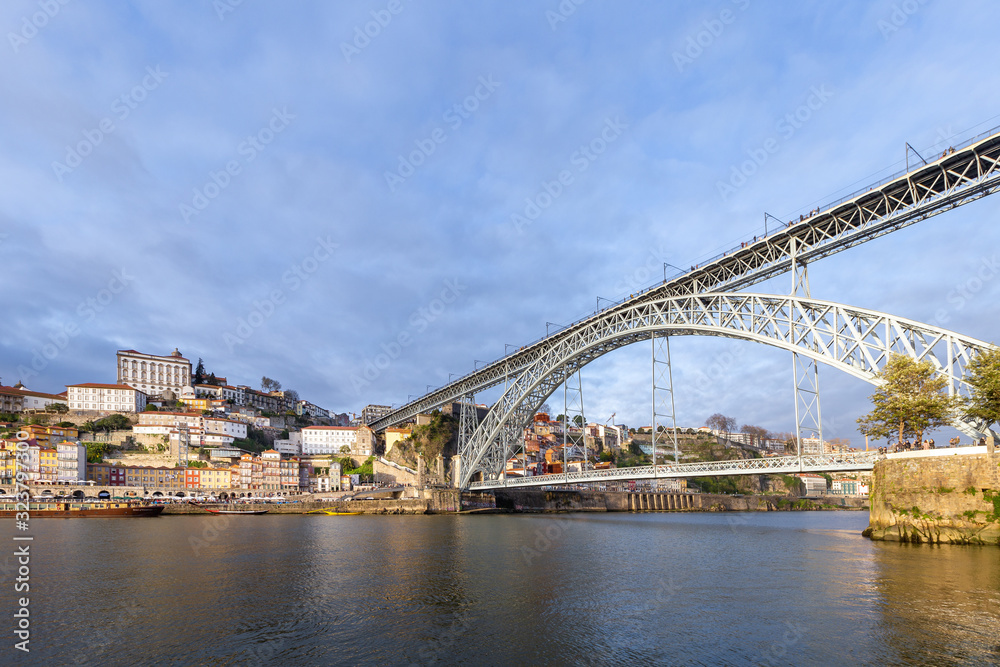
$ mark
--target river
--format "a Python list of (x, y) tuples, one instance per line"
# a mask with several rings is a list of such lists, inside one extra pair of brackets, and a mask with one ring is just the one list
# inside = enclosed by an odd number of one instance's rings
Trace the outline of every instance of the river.
[[(531, 665), (939, 665), (1000, 664), (1000, 548), (873, 543), (859, 535), (868, 522), (865, 512), (778, 512), (435, 516), (168, 516), (151, 519), (50, 519), (32, 521), (30, 592), (31, 634), (29, 655), (13, 650), (14, 573), (4, 569), (6, 644), (0, 648), (0, 664), (91, 665), (404, 665), (408, 664)], [(1, 521), (8, 535), (14, 535), (13, 521)]]

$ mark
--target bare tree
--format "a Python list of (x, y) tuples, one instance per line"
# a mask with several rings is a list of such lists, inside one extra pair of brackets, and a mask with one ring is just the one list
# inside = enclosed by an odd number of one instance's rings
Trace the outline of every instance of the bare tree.
[(740, 429), (741, 432), (749, 436), (751, 440), (751, 445), (755, 446), (759, 448), (763, 448), (764, 440), (768, 439), (769, 433), (766, 428), (752, 425), (743, 425)]
[(726, 417), (720, 413), (716, 413), (707, 418), (705, 424), (713, 430), (721, 432), (725, 430), (726, 422)]

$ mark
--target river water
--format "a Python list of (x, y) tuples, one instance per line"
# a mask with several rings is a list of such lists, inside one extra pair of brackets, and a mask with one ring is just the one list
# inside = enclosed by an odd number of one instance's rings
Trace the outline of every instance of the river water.
[[(36, 519), (31, 526), (30, 654), (13, 650), (14, 575), (4, 572), (6, 641), (0, 648), (0, 664), (91, 665), (402, 665), (411, 664), (530, 665), (939, 665), (1000, 664), (1000, 548), (873, 543), (861, 536), (867, 512), (805, 512), (801, 513), (704, 513), (433, 516), (169, 516), (152, 519)], [(12, 521), (1, 521), (7, 535), (14, 535)]]

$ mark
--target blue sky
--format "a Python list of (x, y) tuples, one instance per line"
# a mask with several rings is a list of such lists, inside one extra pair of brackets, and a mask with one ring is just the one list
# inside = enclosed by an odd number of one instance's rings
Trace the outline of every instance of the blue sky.
[[(182, 353), (235, 382), (256, 385), (263, 374), (334, 411), (358, 411), (367, 403), (399, 404), (450, 377), (544, 335), (546, 322), (567, 323), (593, 310), (597, 297), (618, 298), (662, 277), (662, 262), (686, 267), (763, 231), (763, 211), (786, 219), (903, 167), (905, 141), (927, 154), (1000, 124), (995, 42), (1000, 7), (988, 2), (619, 3), (603, 2), (354, 3), (200, 2), (50, 2), (5, 2), (0, 9), (0, 178), (0, 253), (5, 269), (5, 315), (0, 337), (0, 378), (52, 393), (79, 381), (113, 381), (115, 349)], [(811, 265), (812, 295), (929, 322), (944, 308), (951, 330), (995, 341), (1000, 286), (990, 278), (960, 300), (955, 292), (998, 257), (1000, 199), (989, 198)], [(696, 427), (715, 411), (780, 432), (792, 429), (791, 359), (774, 349), (724, 339), (678, 338), (672, 343), (679, 422)], [(649, 348), (625, 348), (590, 365), (583, 375), (588, 418), (649, 423)], [(859, 440), (853, 420), (867, 409), (870, 385), (821, 367), (825, 435)], [(739, 188), (719, 188), (738, 166), (771, 139), (777, 148)], [(529, 199), (549, 203), (529, 224), (516, 224)], [(756, 292), (788, 293), (788, 276), (752, 288)], [(380, 353), (393, 357), (388, 367), (364, 374)]]

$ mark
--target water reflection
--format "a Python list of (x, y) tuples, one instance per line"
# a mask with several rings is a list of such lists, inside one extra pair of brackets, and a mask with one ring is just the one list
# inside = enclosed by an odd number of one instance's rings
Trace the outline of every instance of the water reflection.
[(991, 548), (873, 543), (859, 536), (868, 516), (857, 512), (804, 513), (349, 517), (306, 516), (216, 517), (163, 517), (153, 520), (36, 521), (32, 614), (38, 619), (29, 664), (294, 664), (669, 664), (673, 665), (1000, 664), (1000, 551)]
[(878, 607), (880, 614), (877, 631), (900, 664), (1000, 664), (1000, 553), (994, 548), (950, 545), (915, 545), (879, 543), (874, 548), (874, 582), (880, 597)]

